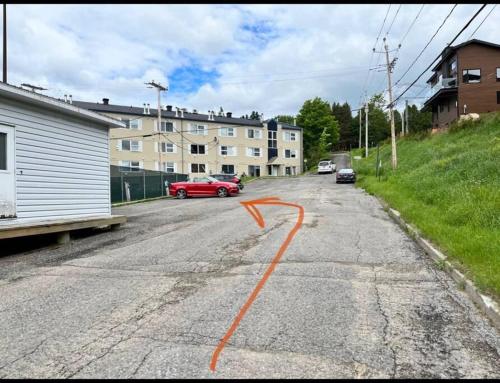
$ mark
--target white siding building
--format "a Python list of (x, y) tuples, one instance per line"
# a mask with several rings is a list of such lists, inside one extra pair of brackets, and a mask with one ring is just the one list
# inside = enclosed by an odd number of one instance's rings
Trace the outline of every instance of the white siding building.
[(75, 106), (69, 103), (11, 86), (0, 82), (0, 224), (10, 221), (41, 221), (53, 219), (102, 216), (111, 216), (110, 192), (109, 129), (113, 127), (125, 127), (122, 122)]

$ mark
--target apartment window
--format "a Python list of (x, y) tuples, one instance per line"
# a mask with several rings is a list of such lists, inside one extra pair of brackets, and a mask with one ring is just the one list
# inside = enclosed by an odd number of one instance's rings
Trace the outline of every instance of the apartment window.
[(277, 132), (275, 131), (268, 131), (268, 147), (271, 148), (277, 148)]
[(236, 137), (236, 128), (230, 127), (219, 128), (219, 135), (225, 137)]
[(220, 145), (220, 155), (227, 156), (236, 156), (236, 147), (232, 146), (226, 146), (222, 145), (221, 147)]
[(161, 152), (166, 153), (175, 153), (175, 148), (173, 143), (160, 142), (161, 148)]
[(261, 156), (261, 152), (260, 148), (247, 148), (247, 156), (255, 157), (259, 157)]
[(205, 145), (199, 145), (191, 144), (191, 154), (205, 154)]
[(140, 141), (128, 140), (121, 140), (121, 150), (126, 151), (132, 151), (137, 152), (141, 151), (141, 146), (142, 146)]
[(464, 70), (463, 71), (463, 83), (480, 83), (481, 75), (481, 70), (479, 69), (466, 69)]
[(125, 168), (128, 168), (133, 171), (136, 171), (141, 169), (141, 166), (140, 161), (127, 161), (123, 160), (122, 162), (121, 160), (121, 166)]
[(141, 123), (142, 122), (138, 119), (121, 119), (121, 121), (125, 123), (127, 129), (133, 129), (137, 130), (140, 129)]
[(499, 82), (500, 82), (500, 67), (498, 68), (496, 68), (496, 81)]
[(205, 125), (195, 124), (191, 124), (190, 129), (190, 133), (194, 135), (207, 135), (207, 128)]
[(174, 126), (172, 122), (168, 121), (162, 121), (161, 123), (161, 127), (160, 131), (163, 132), (173, 132), (174, 130)]
[(260, 166), (256, 165), (249, 165), (248, 168), (248, 175), (251, 177), (260, 177)]
[(247, 138), (260, 139), (262, 138), (262, 131), (259, 129), (247, 129)]
[(163, 164), (163, 168), (166, 173), (175, 173), (175, 163), (173, 162), (164, 162)]
[(191, 164), (191, 173), (205, 173), (205, 164)]
[(296, 158), (296, 151), (294, 150), (289, 149), (285, 149), (285, 158)]
[(284, 132), (284, 141), (296, 141), (296, 133), (294, 132)]
[(233, 165), (227, 164), (223, 164), (222, 167), (222, 173), (227, 174), (235, 174), (235, 166)]

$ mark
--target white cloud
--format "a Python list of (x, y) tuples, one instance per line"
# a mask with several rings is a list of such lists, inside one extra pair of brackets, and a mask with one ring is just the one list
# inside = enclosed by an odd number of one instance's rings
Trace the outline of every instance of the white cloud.
[[(190, 94), (166, 94), (166, 103), (205, 111), (221, 107), (237, 116), (257, 110), (269, 117), (275, 114), (296, 113), (306, 99), (319, 96), (329, 101), (348, 101), (355, 108), (361, 96), (373, 45), (389, 5), (296, 4), (284, 5), (259, 4), (255, 5), (8, 5), (9, 83), (29, 82), (49, 88), (48, 94), (59, 97), (70, 92), (74, 99), (96, 101), (108, 96), (112, 103), (140, 105), (144, 102), (156, 103), (156, 94), (143, 83), (152, 80), (176, 85), (172, 74), (176, 69), (195, 64), (203, 71), (215, 70), (222, 75), (220, 79), (204, 84)], [(399, 50), (394, 80), (398, 79), (430, 38), (451, 8), (451, 4), (426, 4), (420, 17)], [(409, 83), (431, 62), (478, 8), (479, 4), (460, 4), (421, 58), (401, 82)], [(403, 4), (388, 36), (390, 47), (395, 48), (420, 8), (421, 4)], [(495, 22), (500, 11), (496, 9), (474, 37), (498, 43), (500, 25)], [(370, 93), (386, 89), (385, 72), (372, 72), (368, 88)], [(455, 44), (465, 41), (489, 10), (489, 5)], [(382, 33), (382, 38), (400, 5), (393, 4)], [(376, 55), (371, 67), (386, 60), (382, 55)], [(414, 95), (420, 88), (407, 92)], [(376, 49), (382, 49), (380, 40)], [(425, 83), (426, 75), (419, 83)]]

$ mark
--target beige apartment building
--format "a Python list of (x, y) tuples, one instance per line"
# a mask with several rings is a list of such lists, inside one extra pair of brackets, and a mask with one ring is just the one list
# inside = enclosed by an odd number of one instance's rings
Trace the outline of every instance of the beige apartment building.
[(173, 108), (169, 105), (162, 109), (162, 121), (159, 135), (157, 109), (151, 109), (145, 104), (142, 108), (110, 104), (108, 99), (103, 99), (103, 103), (93, 103), (78, 101), (72, 101), (77, 106), (98, 112), (125, 122), (126, 128), (119, 128), (110, 130), (110, 164), (133, 169), (162, 170), (166, 172), (188, 174), (190, 178), (219, 173), (228, 173), (245, 174), (251, 176), (279, 176), (300, 174), (303, 170), (303, 145), (302, 128), (270, 120), (265, 122), (242, 118), (235, 118), (229, 113), (217, 115), (213, 112), (201, 114), (194, 110), (189, 112), (185, 109)]

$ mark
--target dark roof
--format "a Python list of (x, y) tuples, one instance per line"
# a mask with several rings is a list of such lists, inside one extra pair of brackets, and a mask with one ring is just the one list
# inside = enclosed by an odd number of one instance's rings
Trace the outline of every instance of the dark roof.
[(302, 128), (301, 127), (289, 124), (280, 122), (278, 122), (284, 130), (285, 129), (298, 130), (302, 130)]
[(268, 123), (273, 120), (278, 124), (279, 124), (285, 129), (297, 130), (301, 130), (304, 128), (294, 125), (293, 125), (286, 123), (274, 120), (274, 119), (268, 119), (263, 122)]
[(486, 46), (498, 49), (500, 49), (500, 45), (481, 40), (476, 39), (472, 39), (455, 46), (451, 46), (447, 48), (444, 49), (441, 54), (442, 56), (440, 60), (434, 67), (432, 70), (435, 71), (445, 60), (459, 49), (465, 46), (472, 44), (477, 44)]
[[(208, 119), (208, 115), (204, 114), (184, 112), (184, 118), (178, 117), (175, 116), (175, 111), (170, 111), (162, 110), (161, 112), (162, 118), (167, 118), (171, 119), (199, 121), (239, 125), (245, 125), (259, 127), (263, 127), (263, 123), (258, 120), (220, 116), (214, 115), (214, 121)], [(152, 117), (157, 116), (157, 109), (150, 108), (150, 114), (146, 115), (143, 113), (144, 109), (143, 107), (138, 107), (118, 105), (97, 103), (78, 101), (73, 101), (74, 105), (93, 111), (99, 112), (136, 115)]]
[(435, 100), (440, 97), (444, 95), (454, 94), (458, 92), (458, 88), (456, 87), (452, 87), (448, 88), (442, 88), (438, 91), (432, 96), (427, 100), (425, 101), (424, 106), (425, 107), (429, 106)]

